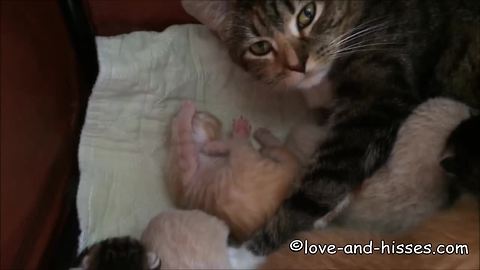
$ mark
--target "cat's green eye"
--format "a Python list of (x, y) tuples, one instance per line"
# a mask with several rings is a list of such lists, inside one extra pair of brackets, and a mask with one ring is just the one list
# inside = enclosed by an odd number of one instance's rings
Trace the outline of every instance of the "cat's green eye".
[(303, 7), (303, 8), (300, 12), (297, 17), (297, 26), (299, 30), (301, 30), (310, 25), (315, 17), (316, 13), (316, 6), (314, 2), (310, 2), (310, 3)]
[(249, 49), (251, 53), (257, 56), (262, 56), (267, 54), (272, 51), (272, 45), (267, 41), (258, 41), (250, 46)]

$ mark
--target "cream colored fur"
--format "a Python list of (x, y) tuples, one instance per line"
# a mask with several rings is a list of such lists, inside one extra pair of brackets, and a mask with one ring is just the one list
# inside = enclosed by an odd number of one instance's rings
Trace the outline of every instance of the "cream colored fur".
[(470, 116), (469, 107), (461, 103), (445, 98), (435, 98), (427, 101), (416, 108), (400, 128), (399, 132), (388, 162), (371, 177), (365, 180), (360, 192), (354, 194), (351, 203), (335, 222), (344, 226), (383, 231), (396, 231), (405, 229), (413, 225), (442, 208), (446, 203), (448, 194), (446, 176), (440, 165), (442, 154), (448, 136), (459, 123)]
[(226, 269), (230, 268), (227, 252), (227, 239), (229, 231), (224, 222), (199, 210), (192, 210), (186, 211), (177, 210), (162, 213), (152, 219), (145, 230), (142, 235), (142, 241), (148, 252), (154, 252), (161, 260), (161, 269)]

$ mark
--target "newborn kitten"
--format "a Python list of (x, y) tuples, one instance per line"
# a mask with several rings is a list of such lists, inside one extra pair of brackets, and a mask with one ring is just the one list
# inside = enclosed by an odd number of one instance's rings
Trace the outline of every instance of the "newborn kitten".
[(295, 156), (291, 153), (267, 129), (259, 129), (254, 133), (262, 148), (260, 152), (253, 147), (250, 141), (250, 126), (247, 120), (240, 118), (233, 121), (233, 135), (228, 138), (222, 138), (220, 121), (211, 114), (204, 112), (196, 112), (195, 106), (190, 102), (185, 102), (172, 122), (169, 143), (169, 154), (167, 172), (168, 185), (177, 205), (183, 208), (192, 209), (201, 209), (224, 220), (230, 228), (234, 237), (238, 240), (244, 240), (257, 229), (273, 214), (284, 199), (288, 196), (295, 178), (298, 174), (299, 164)]
[(117, 237), (104, 240), (97, 243), (83, 251), (80, 257), (83, 257), (82, 262), (82, 269), (89, 270), (137, 270), (160, 269), (160, 260), (154, 253), (147, 253), (143, 245), (137, 240), (127, 237)]
[(306, 255), (303, 250), (299, 252), (292, 252), (286, 244), (266, 258), (265, 262), (259, 269), (479, 269), (479, 208), (476, 200), (465, 196), (450, 209), (439, 213), (407, 232), (396, 236), (354, 231), (345, 229), (333, 229), (305, 232), (298, 235), (294, 239), (308, 240), (309, 244), (333, 244), (339, 247), (348, 244), (367, 244), (372, 240), (374, 246), (379, 246), (382, 240), (389, 244), (394, 242), (397, 247), (401, 244), (432, 244), (432, 251), (440, 244), (446, 245), (453, 244), (468, 244), (468, 255), (453, 254), (449, 255), (415, 254), (406, 255), (394, 254), (381, 254), (377, 251), (370, 255), (349, 255), (339, 252), (333, 255), (326, 254)]
[(162, 259), (162, 269), (229, 269), (230, 265), (227, 254), (227, 240), (229, 231), (224, 222), (199, 210), (188, 210), (186, 211), (176, 210), (162, 213), (152, 219), (143, 233), (141, 239), (147, 250), (153, 252)]

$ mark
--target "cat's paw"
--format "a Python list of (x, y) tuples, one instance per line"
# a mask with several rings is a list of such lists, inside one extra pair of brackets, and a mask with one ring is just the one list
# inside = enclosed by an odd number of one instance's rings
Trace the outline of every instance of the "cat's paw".
[(251, 130), (251, 126), (248, 120), (242, 116), (241, 116), (238, 118), (233, 120), (233, 126), (232, 128), (233, 136), (239, 138), (247, 138), (250, 136)]

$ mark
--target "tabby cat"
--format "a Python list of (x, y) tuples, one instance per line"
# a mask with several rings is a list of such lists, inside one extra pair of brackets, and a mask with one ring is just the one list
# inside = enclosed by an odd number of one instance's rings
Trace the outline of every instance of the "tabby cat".
[(272, 85), (272, 89), (291, 89), (304, 92), (308, 105), (326, 113), (329, 126), (328, 138), (317, 146), (313, 159), (298, 188), (283, 204), (275, 216), (249, 243), (249, 248), (257, 254), (268, 254), (298, 231), (312, 228), (315, 221), (333, 209), (355, 190), (359, 190), (364, 179), (368, 178), (388, 160), (400, 126), (415, 107), (430, 97), (441, 96), (453, 97), (474, 107), (479, 107), (480, 73), (479, 67), (480, 57), (479, 36), (480, 0), (413, 0), (391, 1), (384, 0), (306, 1), (282, 0), (265, 1), (261, 0), (238, 1), (185, 1), (184, 6), (187, 11), (209, 27), (224, 41), (230, 52), (232, 59), (256, 77)]

